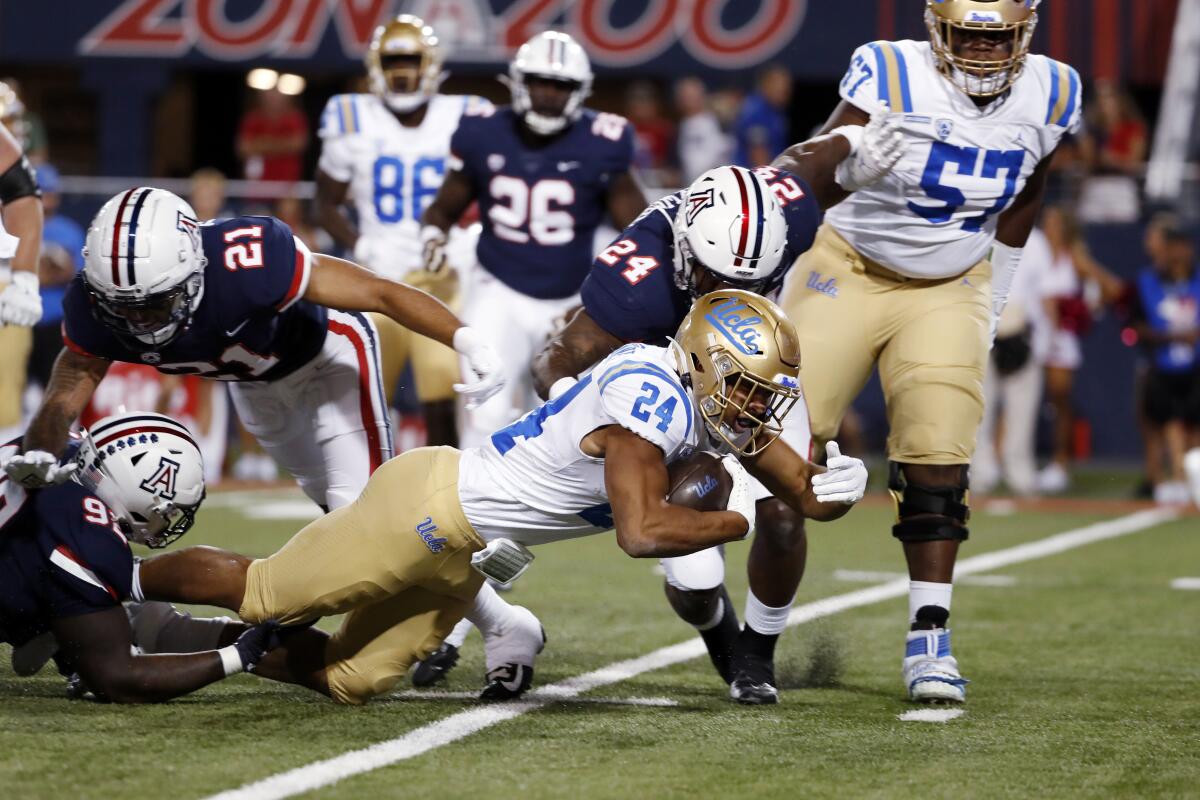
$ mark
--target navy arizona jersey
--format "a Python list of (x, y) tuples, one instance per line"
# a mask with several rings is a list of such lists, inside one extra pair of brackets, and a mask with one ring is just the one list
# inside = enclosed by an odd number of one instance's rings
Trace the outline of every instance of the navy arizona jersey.
[[(674, 282), (674, 249), (673, 224), (685, 191), (681, 191), (664, 197), (648, 207), (611, 245), (597, 256), (581, 289), (582, 304), (590, 317), (604, 330), (625, 341), (659, 344), (674, 333), (691, 307), (692, 299), (687, 291), (677, 288)], [(754, 171), (766, 180), (782, 205), (787, 227), (787, 243), (779, 269), (764, 290), (765, 295), (777, 290), (797, 257), (811, 247), (821, 219), (820, 208), (805, 182), (792, 173), (772, 167), (763, 167)]]
[(594, 233), (606, 216), (607, 190), (612, 177), (629, 171), (634, 151), (633, 130), (623, 116), (587, 110), (563, 133), (552, 138), (543, 146), (532, 148), (523, 142), (519, 132), (520, 120), (507, 105), (488, 115), (464, 116), (451, 140), (449, 166), (470, 179), (478, 199), (483, 228), (477, 250), (478, 261), (486, 270), (515, 291), (539, 299), (562, 299), (576, 294), (592, 262)]
[[(83, 615), (117, 606), (125, 599), (141, 599), (136, 588), (134, 561), (129, 545), (110, 509), (96, 496), (74, 481), (38, 490), (27, 490), (0, 472), (0, 640), (17, 646), (50, 629), (52, 619)], [(0, 461), (20, 451), (19, 440), (0, 447)]]
[(292, 372), (316, 356), (323, 346), (327, 325), (327, 309), (302, 299), (311, 271), (311, 255), (286, 224), (272, 217), (247, 216), (203, 222), (199, 229), (206, 262), (202, 300), (184, 331), (165, 346), (142, 346), (129, 336), (118, 336), (94, 316), (82, 273), (76, 276), (64, 297), (64, 342), (74, 351), (114, 361), (149, 364), (166, 373), (195, 374), (221, 380), (275, 380)]

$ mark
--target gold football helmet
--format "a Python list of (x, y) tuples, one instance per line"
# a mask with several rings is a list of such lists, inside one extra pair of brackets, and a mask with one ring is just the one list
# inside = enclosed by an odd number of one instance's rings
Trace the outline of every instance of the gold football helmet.
[[(1021, 73), (1037, 22), (1036, 8), (1041, 0), (928, 0), (924, 19), (930, 34), (932, 47), (940, 72), (956, 86), (972, 97), (985, 98), (997, 96), (1007, 90)], [(982, 32), (1011, 37), (1012, 45), (1009, 57), (994, 61), (969, 59), (955, 54), (955, 36), (968, 32)]]
[(708, 293), (697, 300), (677, 331), (674, 348), (682, 375), (690, 376), (691, 390), (709, 430), (743, 456), (759, 454), (782, 433), (782, 421), (801, 396), (799, 380), (800, 350), (796, 329), (776, 304), (751, 292), (730, 289)]
[(417, 109), (436, 93), (444, 76), (442, 69), (444, 57), (437, 38), (432, 28), (415, 16), (404, 14), (376, 28), (366, 53), (365, 59), (371, 90), (385, 101), (395, 112), (404, 113)]

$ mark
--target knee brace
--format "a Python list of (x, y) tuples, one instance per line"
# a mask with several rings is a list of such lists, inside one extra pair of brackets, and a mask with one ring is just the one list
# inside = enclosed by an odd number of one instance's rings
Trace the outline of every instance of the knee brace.
[(903, 542), (922, 542), (944, 540), (965, 541), (970, 534), (966, 524), (970, 520), (966, 484), (966, 466), (963, 467), (959, 487), (928, 487), (905, 482), (899, 462), (890, 461), (888, 487), (897, 508), (897, 522), (893, 528), (893, 535)]

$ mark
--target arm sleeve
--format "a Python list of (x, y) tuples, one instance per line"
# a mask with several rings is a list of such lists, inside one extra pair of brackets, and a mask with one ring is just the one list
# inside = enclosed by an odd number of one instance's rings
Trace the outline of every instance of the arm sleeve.
[(667, 455), (672, 455), (687, 441), (692, 432), (693, 417), (691, 401), (676, 377), (657, 364), (635, 359), (610, 358), (596, 370), (602, 409), (608, 423), (620, 425), (657, 446)]

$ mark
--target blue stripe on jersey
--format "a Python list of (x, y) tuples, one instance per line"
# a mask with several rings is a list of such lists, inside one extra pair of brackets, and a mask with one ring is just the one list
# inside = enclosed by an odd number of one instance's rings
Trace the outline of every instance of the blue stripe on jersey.
[(553, 400), (547, 402), (512, 424), (494, 433), (490, 440), (502, 457), (516, 446), (516, 436), (529, 440), (538, 436), (543, 432), (543, 424), (546, 419), (559, 413), (586, 387), (591, 383), (592, 375), (588, 374), (567, 391)]
[(694, 414), (691, 402), (685, 390), (680, 386), (678, 376), (669, 373), (663, 368), (648, 362), (636, 361), (625, 361), (612, 367), (601, 376), (598, 383), (598, 388), (601, 393), (614, 380), (625, 375), (636, 374), (647, 374), (658, 378), (668, 383), (679, 397), (686, 412), (687, 424), (684, 437), (690, 436)]
[(913, 109), (910, 87), (905, 58), (900, 48), (894, 45), (889, 45), (893, 52), (897, 62), (900, 82), (903, 110), (906, 113), (911, 113)]
[(1045, 124), (1050, 124), (1059, 98), (1059, 84), (1060, 84), (1058, 63), (1053, 60), (1049, 60), (1050, 72), (1050, 93), (1045, 121)]
[(151, 190), (146, 189), (139, 196), (130, 215), (127, 238), (127, 273), (128, 281), (131, 285), (136, 283), (135, 262), (135, 244), (138, 221), (142, 207)]
[(1069, 97), (1064, 112), (1057, 122), (1059, 126), (1066, 127), (1069, 123), (1075, 110), (1078, 98), (1080, 85), (1080, 80), (1077, 72), (1069, 66), (1064, 65), (1068, 72), (1069, 84)]
[(890, 90), (889, 87), (890, 83), (886, 59), (882, 47), (877, 43), (873, 42), (868, 45), (875, 53), (877, 65), (876, 81), (879, 95), (879, 99), (891, 106)]
[(361, 131), (358, 108), (358, 100), (356, 96), (351, 96), (351, 109), (353, 117), (353, 123), (355, 132)]
[(339, 133), (343, 134), (347, 132), (347, 125), (344, 108), (341, 95), (334, 98), (338, 116), (339, 126)]

